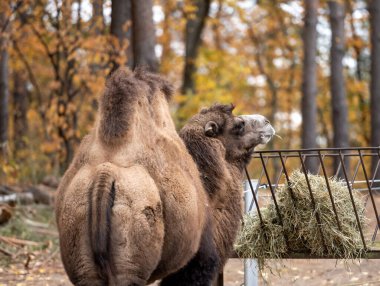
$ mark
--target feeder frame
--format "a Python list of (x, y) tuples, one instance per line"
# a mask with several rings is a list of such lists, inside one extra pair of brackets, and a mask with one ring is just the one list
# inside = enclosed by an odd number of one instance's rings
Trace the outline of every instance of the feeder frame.
[[(254, 168), (256, 172), (254, 179), (258, 180), (255, 189), (251, 183), (251, 176), (246, 169), (245, 172), (253, 198), (249, 205), (251, 210), (254, 204), (260, 221), (263, 225), (263, 219), (261, 213), (258, 192), (258, 188), (265, 188), (270, 190), (270, 198), (274, 204), (279, 221), (282, 226), (283, 216), (280, 212), (277, 202), (276, 194), (276, 190), (286, 184), (291, 197), (294, 203), (295, 202), (289, 174), (294, 170), (298, 169), (302, 171), (305, 177), (312, 205), (319, 228), (319, 232), (324, 246), (326, 248), (319, 214), (315, 209), (315, 202), (313, 192), (315, 192), (310, 185), (308, 166), (307, 162), (310, 160), (318, 161), (318, 165), (317, 172), (313, 174), (324, 177), (332, 208), (338, 228), (341, 230), (341, 224), (338, 213), (336, 209), (334, 198), (329, 181), (329, 177), (335, 177), (345, 182), (351, 201), (353, 214), (357, 223), (363, 247), (366, 251), (361, 257), (368, 259), (380, 259), (380, 248), (372, 247), (377, 237), (377, 233), (380, 227), (380, 219), (375, 198), (378, 194), (380, 198), (380, 146), (378, 147), (324, 148), (272, 150), (255, 151), (250, 166)], [(374, 216), (369, 218), (374, 224), (373, 234), (370, 238), (366, 237), (361, 223), (359, 219), (359, 213), (353, 197), (353, 192), (360, 192), (365, 194), (365, 208), (369, 209), (366, 203), (370, 200)], [(291, 252), (281, 256), (285, 259), (338, 259), (341, 257), (327, 256), (318, 256), (308, 253), (301, 253)], [(223, 285), (222, 277), (221, 275), (215, 285)], [(237, 253), (233, 253), (230, 258), (238, 258)], [(291, 166), (287, 163), (292, 160), (297, 162)], [(276, 168), (269, 168), (271, 162), (277, 166)], [(280, 185), (280, 181), (284, 176), (284, 183)], [(287, 235), (284, 234), (285, 241), (288, 243)], [(334, 164), (326, 162), (332, 159)], [(330, 170), (334, 170), (333, 174), (329, 175)], [(363, 173), (361, 179), (359, 173)]]

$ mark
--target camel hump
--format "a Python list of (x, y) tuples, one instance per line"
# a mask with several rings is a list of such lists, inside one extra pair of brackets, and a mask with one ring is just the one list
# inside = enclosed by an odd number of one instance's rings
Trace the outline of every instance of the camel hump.
[(153, 94), (158, 91), (162, 92), (165, 96), (165, 98), (169, 101), (173, 95), (175, 91), (174, 87), (170, 82), (160, 75), (149, 72), (143, 67), (138, 67), (135, 71), (135, 77), (140, 80), (146, 83), (149, 87), (151, 94)]
[(106, 285), (111, 284), (113, 269), (110, 259), (110, 238), (112, 222), (111, 220), (112, 210), (115, 201), (116, 189), (115, 180), (111, 170), (105, 164), (104, 167), (99, 168), (88, 194), (89, 198), (88, 218), (90, 245), (95, 265), (98, 269), (99, 277)]
[(142, 68), (137, 69), (133, 72), (126, 68), (119, 68), (107, 79), (104, 92), (99, 100), (100, 114), (100, 119), (98, 127), (98, 133), (101, 141), (106, 145), (114, 146), (120, 144), (126, 137), (129, 131), (133, 126), (132, 122), (134, 114), (138, 111), (137, 103), (144, 105), (150, 105), (153, 98), (160, 92), (165, 96), (166, 100), (170, 100), (174, 90), (173, 86), (169, 82), (159, 75), (148, 72)]
[(99, 135), (102, 142), (106, 144), (111, 144), (113, 145), (121, 141), (127, 134), (131, 126), (131, 118), (133, 115), (134, 106), (141, 92), (138, 86), (138, 82), (131, 71), (126, 68), (120, 68), (110, 75), (106, 82), (105, 89), (99, 100), (100, 114)]
[(99, 110), (100, 118), (98, 128), (99, 139), (106, 145), (113, 145), (121, 143), (133, 126), (133, 118), (135, 113), (139, 113), (143, 107), (149, 109), (153, 99), (158, 96), (158, 93), (162, 93), (168, 102), (174, 92), (174, 88), (169, 82), (159, 75), (148, 72), (143, 68), (139, 68), (133, 72), (126, 68), (119, 68), (107, 79), (104, 91), (99, 100)]

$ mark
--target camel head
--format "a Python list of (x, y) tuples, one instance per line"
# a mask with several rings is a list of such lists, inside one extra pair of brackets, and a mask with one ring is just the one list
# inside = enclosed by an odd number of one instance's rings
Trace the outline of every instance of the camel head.
[(200, 114), (202, 114), (204, 127), (205, 136), (217, 139), (222, 143), (226, 151), (226, 158), (231, 160), (244, 161), (248, 161), (255, 147), (262, 144), (266, 144), (271, 140), (275, 133), (274, 129), (268, 120), (264, 116), (256, 114), (254, 115), (248, 115), (236, 116), (232, 114), (234, 107), (233, 105), (223, 105), (217, 104), (209, 108), (202, 110)]
[(246, 135), (245, 140), (247, 140), (249, 145), (253, 145), (253, 148), (257, 146), (262, 144), (264, 145), (268, 143), (272, 138), (275, 134), (275, 131), (271, 124), (269, 120), (263, 116), (258, 114), (254, 114), (250, 115), (243, 115), (238, 117), (245, 121), (245, 133)]

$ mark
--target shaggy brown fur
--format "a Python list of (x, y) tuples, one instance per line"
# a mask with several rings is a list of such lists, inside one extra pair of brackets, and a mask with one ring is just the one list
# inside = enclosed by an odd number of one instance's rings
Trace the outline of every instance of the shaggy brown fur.
[[(100, 100), (99, 116), (93, 131), (83, 139), (79, 150), (61, 182), (56, 202), (56, 216), (59, 233), (62, 261), (71, 281), (76, 285), (142, 285), (166, 277), (162, 283), (166, 285), (209, 285), (220, 267), (224, 265), (236, 234), (241, 216), (241, 183), (243, 166), (248, 162), (254, 146), (263, 142), (263, 136), (272, 136), (265, 124), (251, 124), (254, 120), (232, 116), (232, 106), (216, 105), (199, 113), (180, 131), (186, 146), (177, 133), (169, 113), (168, 102), (173, 90), (170, 84), (158, 76), (139, 70), (133, 73), (121, 68), (108, 79), (105, 91)], [(259, 126), (264, 131), (256, 132)]]
[[(212, 208), (213, 224), (214, 228), (213, 235), (222, 266), (229, 255), (238, 229), (242, 215), (242, 198), (241, 200), (244, 162), (247, 162), (251, 156), (253, 148), (249, 150), (241, 149), (241, 141), (233, 140), (235, 136), (243, 137), (244, 134), (240, 135), (236, 135), (233, 130), (236, 117), (232, 115), (232, 106), (216, 105), (208, 109), (202, 110), (197, 116), (193, 117), (185, 127), (181, 130), (180, 135), (184, 141), (190, 153), (197, 164), (206, 190), (209, 195)], [(207, 137), (204, 131), (204, 127), (208, 121), (213, 121), (217, 123), (219, 128), (218, 133), (212, 137)]]
[[(241, 192), (244, 167), (248, 164), (254, 149), (259, 144), (265, 144), (274, 134), (274, 130), (267, 120), (261, 116), (248, 116), (245, 120), (232, 114), (233, 106), (216, 104), (210, 108), (203, 110), (192, 118), (179, 133), (184, 141), (188, 150), (197, 164), (206, 192), (208, 193), (212, 217), (205, 232), (211, 233), (213, 244), (216, 248), (219, 266), (210, 270), (207, 266), (215, 261), (210, 254), (210, 249), (205, 250), (201, 247), (196, 255), (186, 267), (164, 279), (160, 285), (210, 285), (210, 282), (223, 267), (231, 252), (242, 217), (242, 199)], [(203, 273), (203, 280), (199, 279), (199, 273)], [(204, 269), (214, 272), (208, 274)], [(212, 126), (211, 132), (206, 126)]]
[(94, 130), (85, 137), (73, 162), (65, 174), (59, 187), (56, 205), (56, 215), (60, 238), (61, 253), (63, 262), (71, 281), (76, 285), (144, 285), (149, 281), (159, 279), (183, 267), (197, 251), (205, 222), (206, 196), (195, 164), (175, 130), (166, 101), (172, 94), (172, 86), (156, 75), (151, 75), (140, 70), (134, 73), (123, 69), (116, 72), (108, 79), (105, 92), (100, 100), (100, 113)]
[[(173, 87), (166, 81), (157, 75), (147, 73), (142, 69), (137, 69), (134, 75), (129, 71), (124, 69), (120, 69), (113, 74), (106, 83), (105, 91), (103, 95), (100, 99), (100, 113), (101, 113), (99, 125), (100, 139), (106, 144), (122, 144), (122, 140), (126, 138), (128, 131), (131, 127), (131, 117), (135, 108), (135, 104), (142, 104), (141, 94), (146, 93), (149, 104), (153, 96), (159, 92), (163, 93), (168, 101), (170, 99), (174, 91)], [(145, 84), (138, 84), (140, 80)]]

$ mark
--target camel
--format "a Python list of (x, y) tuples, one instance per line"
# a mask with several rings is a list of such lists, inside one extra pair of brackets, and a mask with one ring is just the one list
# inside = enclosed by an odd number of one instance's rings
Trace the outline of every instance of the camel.
[[(93, 129), (82, 141), (73, 161), (64, 175), (59, 186), (56, 201), (56, 219), (59, 233), (61, 256), (65, 269), (73, 285), (145, 285), (161, 279), (161, 285), (209, 285), (226, 260), (239, 224), (234, 221), (241, 216), (240, 203), (236, 190), (241, 187), (241, 169), (248, 161), (255, 145), (263, 143), (274, 134), (269, 123), (263, 124), (249, 116), (232, 116), (232, 106), (217, 105), (202, 111), (187, 124), (178, 135), (170, 115), (168, 103), (173, 93), (173, 86), (161, 77), (139, 69), (134, 72), (120, 68), (108, 78), (104, 92), (99, 99), (99, 112)], [(233, 229), (233, 234), (223, 234), (224, 230)], [(233, 198), (236, 206), (226, 201)], [(201, 139), (197, 148), (196, 135)], [(178, 279), (183, 279), (183, 283), (175, 284)], [(210, 158), (209, 165), (203, 164)], [(213, 167), (212, 162), (219, 163)]]
[(252, 115), (234, 116), (232, 112), (235, 106), (217, 104), (211, 107), (203, 109), (200, 113), (191, 118), (187, 124), (183, 127), (179, 134), (196, 163), (206, 192), (211, 210), (210, 222), (207, 226), (212, 229), (204, 232), (210, 236), (206, 239), (202, 237), (201, 245), (197, 253), (189, 263), (179, 271), (164, 278), (160, 285), (210, 285), (217, 275), (223, 268), (230, 255), (242, 218), (242, 185), (244, 168), (249, 162), (255, 147), (259, 145), (266, 145), (276, 133), (269, 121), (262, 115)]

